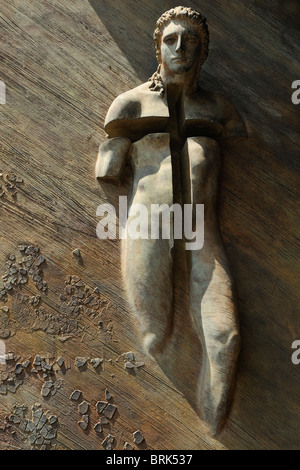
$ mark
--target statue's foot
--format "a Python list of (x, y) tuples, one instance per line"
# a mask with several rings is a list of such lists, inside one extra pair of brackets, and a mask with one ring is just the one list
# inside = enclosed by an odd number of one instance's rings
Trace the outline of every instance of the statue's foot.
[(166, 346), (168, 341), (168, 337), (159, 338), (155, 333), (146, 333), (144, 337), (143, 343), (145, 351), (150, 355), (154, 357), (155, 357), (160, 354), (162, 354)]

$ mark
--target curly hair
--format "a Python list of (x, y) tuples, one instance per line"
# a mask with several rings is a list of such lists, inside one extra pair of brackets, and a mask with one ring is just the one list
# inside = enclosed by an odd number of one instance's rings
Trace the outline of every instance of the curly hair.
[(197, 29), (201, 44), (201, 49), (199, 61), (199, 69), (206, 59), (208, 55), (209, 37), (208, 28), (206, 22), (206, 18), (202, 16), (199, 12), (188, 7), (178, 6), (163, 13), (156, 23), (156, 28), (153, 35), (155, 46), (157, 59), (159, 64), (158, 69), (149, 80), (152, 82), (149, 88), (153, 91), (160, 91), (162, 96), (164, 93), (164, 87), (160, 76), (161, 54), (161, 38), (165, 27), (173, 20), (186, 20)]

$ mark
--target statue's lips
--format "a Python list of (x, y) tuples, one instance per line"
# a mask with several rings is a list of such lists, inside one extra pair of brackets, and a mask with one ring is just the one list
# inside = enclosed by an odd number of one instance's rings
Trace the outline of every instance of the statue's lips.
[(175, 57), (177, 58), (173, 58), (172, 61), (172, 62), (179, 63), (186, 63), (190, 61), (188, 58), (180, 57)]

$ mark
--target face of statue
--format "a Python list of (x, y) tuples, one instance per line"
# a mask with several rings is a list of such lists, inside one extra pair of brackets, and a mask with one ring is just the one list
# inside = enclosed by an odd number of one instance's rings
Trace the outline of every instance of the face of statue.
[(164, 29), (161, 39), (161, 63), (168, 75), (177, 74), (185, 74), (188, 72), (196, 71), (200, 60), (201, 44), (197, 29), (186, 20), (182, 20), (178, 21), (174, 20), (169, 23)]

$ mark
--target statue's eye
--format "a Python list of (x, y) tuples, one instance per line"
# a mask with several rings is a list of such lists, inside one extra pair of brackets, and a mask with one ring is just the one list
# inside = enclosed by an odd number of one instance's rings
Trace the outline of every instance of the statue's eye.
[(164, 41), (167, 45), (171, 45), (175, 43), (176, 39), (175, 37), (171, 36), (170, 36), (166, 38), (165, 37)]
[(186, 41), (190, 44), (196, 44), (198, 42), (196, 37), (194, 36), (188, 36), (186, 39)]

